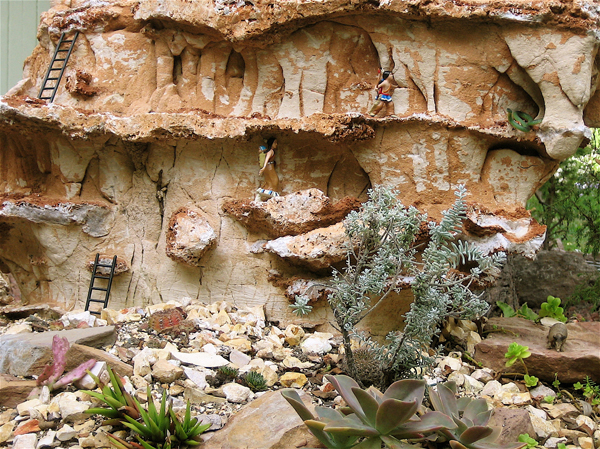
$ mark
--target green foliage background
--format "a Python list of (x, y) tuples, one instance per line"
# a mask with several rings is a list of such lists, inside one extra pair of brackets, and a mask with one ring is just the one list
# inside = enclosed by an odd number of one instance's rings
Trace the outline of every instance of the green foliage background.
[(544, 248), (549, 249), (556, 245), (559, 238), (566, 250), (578, 250), (596, 255), (600, 253), (600, 128), (592, 130), (592, 138), (589, 145), (584, 148), (580, 148), (574, 156), (562, 162), (558, 170), (545, 185), (541, 187), (529, 201), (527, 206), (536, 220), (548, 227)]

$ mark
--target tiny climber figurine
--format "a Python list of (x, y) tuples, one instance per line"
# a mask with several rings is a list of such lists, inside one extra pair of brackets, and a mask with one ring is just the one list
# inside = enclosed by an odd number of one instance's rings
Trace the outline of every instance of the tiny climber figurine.
[(262, 201), (274, 197), (281, 196), (278, 192), (279, 188), (279, 179), (275, 169), (275, 151), (277, 147), (277, 142), (275, 138), (270, 138), (267, 143), (267, 145), (261, 145), (259, 148), (259, 163), (261, 168), (259, 171), (259, 175), (263, 175), (265, 179), (263, 186), (257, 189), (256, 194), (255, 201)]
[(379, 69), (378, 74), (382, 79), (377, 83), (377, 94), (375, 103), (369, 112), (369, 115), (373, 117), (378, 114), (385, 105), (386, 109), (386, 116), (389, 112), (389, 107), (391, 107), (392, 116), (394, 113), (394, 106), (392, 98), (392, 94), (397, 87), (401, 87), (397, 83), (392, 72), (390, 71), (384, 71), (381, 76), (381, 69)]

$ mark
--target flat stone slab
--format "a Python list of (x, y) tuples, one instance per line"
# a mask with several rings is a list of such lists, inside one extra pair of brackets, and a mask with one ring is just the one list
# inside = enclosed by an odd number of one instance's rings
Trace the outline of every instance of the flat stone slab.
[(4, 314), (8, 319), (15, 320), (25, 318), (37, 313), (40, 317), (55, 320), (60, 318), (65, 312), (59, 309), (51, 307), (47, 304), (36, 304), (18, 307), (10, 305), (4, 307), (0, 307), (0, 313)]
[(567, 323), (568, 337), (563, 348), (564, 352), (558, 352), (554, 349), (547, 349), (546, 345), (549, 328), (525, 319), (513, 317), (513, 318), (491, 318), (486, 325), (485, 330), (490, 332), (487, 338), (475, 346), (475, 360), (496, 371), (523, 372), (522, 364), (517, 363), (506, 369), (504, 356), (511, 342), (515, 342), (528, 347), (532, 355), (524, 360), (530, 374), (549, 382), (554, 381), (556, 372), (560, 381), (564, 383), (572, 383), (584, 380), (587, 375), (596, 382), (600, 382), (600, 322)]
[[(224, 428), (216, 432), (201, 448), (206, 449), (232, 449), (249, 448), (276, 449), (306, 447), (319, 447), (320, 443), (309, 431), (295, 411), (283, 397), (280, 391), (270, 391), (245, 406), (231, 418)], [(298, 392), (305, 405), (314, 413), (310, 395), (300, 390)]]
[(67, 371), (75, 368), (85, 361), (94, 358), (97, 362), (101, 361), (106, 362), (112, 370), (121, 376), (133, 376), (133, 367), (117, 358), (117, 357), (101, 349), (79, 344), (72, 344), (67, 354)]
[(52, 361), (52, 342), (54, 335), (67, 338), (71, 346), (76, 343), (93, 347), (100, 347), (112, 344), (116, 341), (115, 326), (104, 326), (82, 329), (78, 329), (25, 334), (7, 335), (0, 337), (0, 372), (17, 376), (24, 376), (39, 375), (42, 371), (44, 366)]
[(25, 401), (30, 393), (36, 386), (36, 380), (23, 380), (7, 374), (0, 374), (0, 406), (12, 408)]
[(200, 366), (206, 368), (213, 368), (227, 365), (229, 361), (222, 357), (218, 355), (204, 352), (190, 353), (185, 353), (174, 351), (172, 351), (171, 354), (173, 358), (180, 361), (185, 364)]

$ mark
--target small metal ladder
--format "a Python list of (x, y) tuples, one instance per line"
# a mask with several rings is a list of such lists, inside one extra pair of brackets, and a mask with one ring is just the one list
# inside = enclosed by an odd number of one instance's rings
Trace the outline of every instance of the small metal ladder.
[[(86, 303), (85, 310), (96, 315), (100, 315), (102, 311), (95, 311), (89, 310), (91, 303), (102, 303), (103, 305), (102, 309), (107, 308), (111, 288), (117, 261), (117, 255), (114, 256), (111, 264), (103, 264), (99, 262), (100, 254), (96, 254), (96, 255), (92, 271), (92, 275), (91, 279)], [(96, 279), (108, 280), (106, 288), (102, 287), (97, 287), (94, 285)], [(91, 297), (95, 291), (105, 292), (104, 299), (95, 299)], [(109, 273), (106, 275), (107, 270), (102, 269), (110, 269)]]
[[(37, 98), (47, 100), (52, 103), (57, 92), (61, 80), (65, 70), (79, 33), (79, 31), (75, 31), (75, 33), (71, 39), (66, 39), (65, 31), (63, 32), (56, 46), (52, 60), (49, 66)], [(55, 84), (51, 84), (54, 80)]]

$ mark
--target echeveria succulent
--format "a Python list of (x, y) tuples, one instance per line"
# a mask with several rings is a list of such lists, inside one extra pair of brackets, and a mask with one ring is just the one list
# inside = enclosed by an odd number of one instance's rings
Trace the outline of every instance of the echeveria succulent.
[(486, 426), (493, 411), (488, 409), (486, 400), (482, 398), (474, 399), (464, 397), (457, 400), (455, 396), (456, 386), (453, 381), (437, 385), (436, 390), (430, 389), (429, 395), (433, 408), (452, 418), (456, 426), (452, 428), (439, 429), (438, 433), (448, 440), (453, 449), (521, 449), (526, 444), (520, 443), (501, 445), (494, 443), (500, 434), (500, 428)]
[(374, 448), (377, 441), (382, 442), (391, 447), (395, 447), (401, 444), (400, 439), (410, 439), (414, 440), (424, 438), (426, 433), (433, 432), (448, 427), (454, 427), (454, 422), (441, 412), (429, 412), (418, 419), (416, 412), (423, 400), (426, 385), (424, 381), (418, 380), (403, 380), (395, 382), (383, 394), (373, 386), (366, 390), (362, 390), (352, 378), (345, 376), (327, 376), (327, 379), (331, 382), (358, 419), (358, 423), (351, 415), (327, 424), (324, 430), (329, 432), (364, 436), (373, 441)]
[(349, 376), (326, 376), (345, 401), (348, 407), (341, 411), (315, 406), (316, 416), (303, 404), (297, 392), (293, 390), (284, 390), (282, 394), (294, 408), (314, 435), (330, 449), (380, 449), (382, 444), (391, 449), (407, 449), (416, 447), (410, 443), (422, 440), (448, 440), (453, 449), (520, 449), (524, 444), (496, 445), (494, 442), (499, 434), (499, 429), (486, 426), (491, 414), (484, 399), (472, 400), (468, 398), (455, 399), (456, 386), (451, 382), (439, 385), (436, 391), (430, 390), (430, 398), (435, 410), (425, 413), (419, 417), (416, 413), (420, 406), (424, 396), (426, 384), (420, 380), (402, 380), (394, 383), (383, 393), (373, 387), (364, 390)]
[(307, 426), (312, 434), (330, 449), (349, 449), (355, 446), (358, 440), (358, 435), (350, 436), (337, 434), (323, 431), (328, 422), (336, 421), (345, 417), (342, 413), (336, 410), (323, 407), (315, 407), (316, 418), (312, 413), (304, 404), (296, 390), (290, 389), (282, 390), (282, 395), (295, 410)]
[[(373, 387), (363, 391), (350, 376), (326, 376), (345, 401), (352, 413), (345, 415), (338, 411), (316, 407), (318, 418), (315, 418), (301, 402), (299, 396), (292, 389), (284, 392), (284, 396), (296, 410), (314, 435), (330, 448), (352, 448), (361, 449), (380, 448), (382, 443), (392, 448), (400, 448), (408, 445), (399, 440), (406, 439), (416, 440), (425, 438), (426, 434), (454, 425), (452, 420), (440, 412), (428, 412), (419, 419), (415, 414), (423, 399), (425, 390), (425, 382), (416, 380), (402, 380), (394, 383), (383, 393)], [(366, 438), (357, 444), (359, 437)]]

